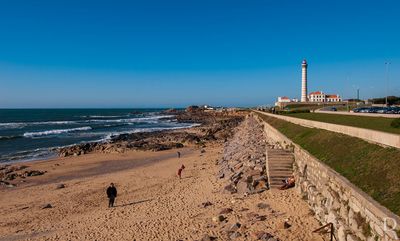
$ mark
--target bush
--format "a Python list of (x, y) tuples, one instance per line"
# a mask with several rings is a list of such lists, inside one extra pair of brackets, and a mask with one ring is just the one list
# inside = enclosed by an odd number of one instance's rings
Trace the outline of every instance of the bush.
[(400, 118), (398, 118), (394, 119), (391, 123), (391, 127), (396, 128), (400, 128)]

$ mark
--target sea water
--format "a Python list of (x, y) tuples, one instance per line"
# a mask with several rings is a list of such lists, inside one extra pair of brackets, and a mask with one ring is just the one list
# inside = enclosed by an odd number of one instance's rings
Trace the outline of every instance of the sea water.
[(49, 158), (55, 156), (54, 148), (87, 142), (100, 141), (106, 141), (112, 137), (121, 134), (128, 133), (163, 130), (183, 128), (191, 127), (194, 124), (186, 123), (179, 123), (174, 119), (172, 115), (164, 114), (162, 109), (0, 109), (0, 163), (34, 160)]

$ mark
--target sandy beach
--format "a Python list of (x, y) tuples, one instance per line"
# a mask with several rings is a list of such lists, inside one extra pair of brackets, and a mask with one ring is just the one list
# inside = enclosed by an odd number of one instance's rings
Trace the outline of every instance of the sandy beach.
[[(219, 167), (215, 164), (222, 152), (222, 146), (206, 147), (204, 153), (194, 147), (181, 150), (182, 158), (177, 158), (176, 150), (157, 152), (146, 152), (134, 151), (122, 154), (94, 154), (29, 163), (30, 168), (48, 171), (46, 175), (29, 178), (27, 182), (15, 188), (1, 188), (0, 193), (1, 210), (2, 216), (0, 223), (0, 240), (183, 240), (201, 240), (206, 234), (224, 241), (229, 239), (225, 232), (235, 223), (239, 222), (244, 234), (236, 240), (257, 240), (257, 232), (268, 232), (281, 240), (321, 240), (311, 234), (312, 230), (319, 226), (318, 222), (313, 218), (305, 202), (301, 200), (293, 190), (283, 191), (269, 191), (247, 197), (222, 193), (223, 183), (215, 177)], [(110, 182), (115, 182), (119, 192), (115, 208), (108, 208), (105, 190)], [(213, 217), (218, 216), (223, 208), (231, 208), (232, 212), (225, 215), (227, 220), (221, 223), (214, 222)], [(182, 179), (176, 178), (176, 171), (182, 163), (186, 166)], [(253, 212), (266, 217), (265, 221), (250, 221)], [(282, 223), (287, 219), (293, 227), (284, 230)], [(64, 189), (56, 189), (59, 183), (66, 185)], [(256, 206), (260, 203), (266, 203), (265, 207), (261, 209)], [(51, 204), (53, 208), (43, 209), (46, 204)], [(211, 202), (210, 206), (204, 207), (204, 202)]]

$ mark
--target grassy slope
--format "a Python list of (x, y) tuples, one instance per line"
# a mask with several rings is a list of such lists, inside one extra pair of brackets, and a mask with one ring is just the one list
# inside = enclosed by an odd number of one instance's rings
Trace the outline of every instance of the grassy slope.
[(308, 128), (270, 117), (259, 115), (266, 121), (303, 148), (335, 170), (372, 197), (377, 201), (398, 215), (400, 215), (400, 150), (395, 148), (386, 148), (366, 142), (361, 139), (341, 134), (314, 128)]
[(400, 134), (400, 128), (394, 128), (390, 126), (390, 125), (393, 120), (392, 118), (377, 117), (359, 116), (339, 115), (320, 113), (297, 113), (293, 114), (288, 114), (288, 116), (317, 121), (329, 123), (344, 125), (357, 127), (369, 129), (391, 133)]

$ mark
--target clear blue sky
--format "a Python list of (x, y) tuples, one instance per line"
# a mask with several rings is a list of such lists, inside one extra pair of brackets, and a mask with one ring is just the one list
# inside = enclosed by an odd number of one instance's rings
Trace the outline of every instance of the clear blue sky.
[(301, 62), (304, 57), (309, 61), (309, 91), (320, 90), (330, 93), (340, 93), (344, 98), (355, 97), (356, 88), (361, 88), (361, 97), (365, 98), (385, 95), (385, 61), (390, 60), (389, 79), (389, 95), (400, 95), (400, 1), (285, 1), (267, 0), (251, 1), (219, 0), (145, 1), (61, 1), (34, 1), (2, 0), (0, 4), (0, 107), (166, 107), (208, 103), (214, 105), (247, 106), (273, 103), (277, 96), (300, 97), (301, 71)]

